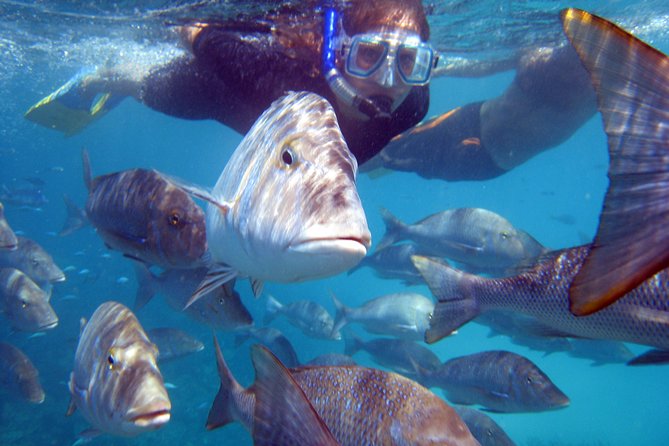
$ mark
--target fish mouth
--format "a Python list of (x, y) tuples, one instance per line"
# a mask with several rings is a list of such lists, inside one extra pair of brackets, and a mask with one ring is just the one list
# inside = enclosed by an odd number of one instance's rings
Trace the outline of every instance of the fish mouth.
[(62, 282), (66, 281), (66, 277), (65, 274), (61, 274), (55, 277), (50, 281), (53, 283)]
[(0, 250), (13, 251), (14, 251), (18, 248), (18, 244), (7, 244), (9, 245), (4, 245), (0, 246)]
[(58, 325), (59, 321), (57, 318), (56, 320), (40, 326), (39, 329), (42, 330), (46, 330), (55, 328)]
[(300, 252), (306, 252), (314, 254), (319, 253), (331, 253), (334, 251), (357, 253), (361, 252), (364, 257), (371, 243), (370, 239), (362, 237), (329, 237), (327, 238), (311, 238), (299, 240), (294, 242), (289, 245), (289, 250)]
[(171, 415), (169, 409), (161, 409), (153, 411), (144, 413), (131, 417), (129, 421), (139, 427), (152, 427), (159, 428), (170, 420)]

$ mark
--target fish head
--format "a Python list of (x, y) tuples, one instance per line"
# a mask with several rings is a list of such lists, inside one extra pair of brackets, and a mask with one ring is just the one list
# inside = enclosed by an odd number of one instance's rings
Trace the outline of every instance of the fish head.
[(65, 281), (66, 277), (64, 273), (55, 263), (51, 255), (37, 243), (29, 239), (19, 237), (19, 248), (20, 254), (19, 269), (32, 278), (40, 286), (47, 284)]
[(20, 271), (15, 269), (10, 269), (10, 274), (6, 277), (8, 281), (8, 292), (6, 296), (5, 310), (7, 316), (10, 320), (13, 327), (19, 330), (33, 332), (51, 329), (56, 327), (59, 321), (58, 317), (48, 301), (49, 296), (26, 275)]
[(123, 337), (119, 336), (114, 344), (99, 358), (98, 368), (99, 372), (95, 385), (99, 387), (102, 396), (98, 401), (105, 406), (101, 411), (111, 415), (106, 429), (117, 435), (135, 436), (147, 431), (158, 429), (170, 420), (171, 405), (162, 376), (156, 364), (157, 348), (147, 340), (123, 343)]
[(516, 369), (521, 375), (521, 386), (516, 387), (521, 393), (517, 399), (527, 402), (531, 402), (532, 405), (536, 406), (536, 410), (550, 410), (564, 408), (570, 404), (569, 398), (551, 381), (549, 377), (536, 367), (524, 367), (523, 370)]
[(0, 250), (15, 250), (18, 245), (18, 240), (16, 236), (9, 225), (4, 215), (4, 208), (1, 202), (0, 204)]
[(167, 263), (174, 267), (192, 267), (201, 264), (201, 260), (207, 249), (207, 244), (204, 212), (187, 193), (175, 185), (168, 183), (160, 197), (159, 202), (155, 204), (154, 209), (156, 216), (151, 221), (151, 226), (148, 231), (148, 240), (151, 245), (155, 246)]
[[(357, 163), (344, 141), (333, 109), (325, 99), (312, 93), (300, 92), (289, 94), (274, 102), (256, 122), (230, 159), (213, 191), (214, 195), (231, 204), (226, 219), (228, 223), (222, 224), (215, 206), (209, 205), (207, 227), (210, 234), (209, 245), (213, 258), (234, 266), (239, 265), (241, 272), (256, 278), (284, 282), (293, 282), (329, 276), (345, 271), (358, 263), (365, 255), (371, 243), (371, 236), (356, 185)], [(230, 243), (220, 243), (226, 225), (234, 229), (235, 242), (241, 249), (230, 248)]]

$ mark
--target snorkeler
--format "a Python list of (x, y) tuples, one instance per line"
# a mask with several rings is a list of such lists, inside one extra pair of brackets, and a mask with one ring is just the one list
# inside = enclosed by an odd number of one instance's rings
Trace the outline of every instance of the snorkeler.
[(181, 35), (191, 52), (166, 64), (143, 71), (133, 67), (112, 67), (82, 73), (29, 110), (26, 118), (71, 135), (99, 117), (125, 97), (130, 96), (156, 110), (184, 119), (214, 119), (242, 133), (246, 133), (257, 118), (274, 101), (289, 91), (311, 91), (325, 97), (335, 109), (340, 127), (350, 149), (361, 164), (380, 151), (391, 138), (419, 123), (427, 113), (429, 102), (428, 82), (437, 57), (429, 43), (429, 26), (420, 0), (357, 0), (336, 8), (333, 2), (313, 2), (310, 15), (293, 11), (272, 13), (255, 21), (199, 23), (181, 28)]

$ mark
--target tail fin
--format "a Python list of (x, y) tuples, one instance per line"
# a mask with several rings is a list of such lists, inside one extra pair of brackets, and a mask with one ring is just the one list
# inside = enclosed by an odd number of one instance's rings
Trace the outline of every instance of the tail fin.
[[(211, 408), (205, 425), (207, 430), (211, 430), (225, 425), (235, 421), (243, 421), (235, 419), (235, 413), (239, 411), (235, 407), (236, 396), (246, 391), (235, 379), (224, 360), (220, 346), (215, 336), (214, 341), (218, 372), (220, 379), (220, 387)], [(246, 408), (251, 409), (251, 413), (246, 419), (252, 418), (252, 408)], [(249, 430), (252, 426), (244, 426)]]
[(82, 148), (82, 153), (83, 175), (84, 183), (88, 191), (90, 191), (92, 187), (92, 176), (89, 156), (87, 148)]
[(389, 212), (387, 209), (383, 208), (380, 211), (382, 219), (386, 227), (386, 231), (382, 238), (376, 247), (375, 252), (395, 243), (403, 237), (403, 233), (406, 225)]
[(277, 316), (279, 312), (283, 306), (278, 300), (271, 295), (268, 295), (266, 303), (266, 307), (264, 319), (263, 321), (264, 325), (270, 324)]
[(290, 373), (268, 349), (255, 344), (252, 348), (252, 358), (256, 373), (256, 379), (254, 387), (256, 397), (253, 424), (253, 439), (255, 445), (265, 445), (288, 444), (311, 446), (320, 446), (339, 445), (327, 426), (318, 414), (304, 393)]
[(63, 196), (63, 200), (65, 204), (67, 213), (66, 219), (61, 230), (58, 235), (61, 236), (66, 236), (80, 229), (88, 224), (88, 219), (85, 210), (79, 208), (65, 193)]
[(446, 263), (440, 260), (421, 256), (411, 256), (412, 261), (427, 283), (432, 293), (439, 301), (435, 306), (430, 322), (430, 327), (425, 334), (425, 342), (433, 343), (451, 334), (460, 327), (480, 314), (481, 310), (476, 300), (471, 294), (466, 292), (464, 285), (470, 275), (452, 268)]
[(353, 356), (357, 352), (361, 350), (364, 346), (363, 341), (359, 337), (352, 333), (347, 333), (344, 337), (345, 344), (344, 353), (349, 356)]
[(145, 306), (153, 298), (156, 293), (153, 282), (157, 279), (144, 264), (140, 262), (133, 262), (138, 285), (134, 306), (133, 310), (136, 312)]
[(333, 333), (340, 332), (343, 327), (348, 324), (347, 316), (350, 312), (350, 309), (343, 304), (336, 296), (332, 291), (331, 293), (331, 297), (336, 310), (332, 332)]

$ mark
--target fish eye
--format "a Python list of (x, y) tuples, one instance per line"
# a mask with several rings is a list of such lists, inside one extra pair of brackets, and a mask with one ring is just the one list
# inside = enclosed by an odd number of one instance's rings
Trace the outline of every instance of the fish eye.
[(169, 225), (178, 228), (183, 226), (184, 225), (184, 221), (182, 218), (181, 213), (175, 210), (172, 210), (168, 216), (168, 219)]
[(108, 369), (113, 371), (114, 370), (118, 368), (117, 359), (115, 353), (115, 349), (113, 348), (109, 350), (106, 360), (108, 364)]
[(39, 264), (39, 263), (38, 259), (34, 258), (32, 258), (31, 261), (30, 260), (32, 266), (38, 266)]
[(530, 384), (534, 381), (533, 380), (531, 376), (528, 376), (526, 379), (527, 383)]
[(295, 156), (289, 145), (285, 145), (281, 153), (281, 157), (282, 161), (286, 166), (290, 166), (294, 163), (295, 159)]
[(24, 310), (25, 309), (29, 307), (29, 303), (27, 301), (23, 300), (21, 300), (21, 306)]

